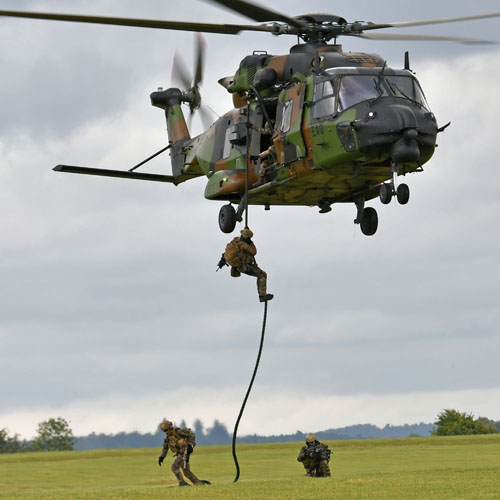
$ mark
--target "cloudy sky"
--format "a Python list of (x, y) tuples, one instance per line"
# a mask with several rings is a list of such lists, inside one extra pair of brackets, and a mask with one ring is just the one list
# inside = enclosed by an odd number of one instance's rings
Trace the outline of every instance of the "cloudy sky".
[[(149, 103), (149, 92), (169, 85), (174, 50), (182, 50), (188, 66), (192, 66), (194, 37), (191, 33), (0, 18), (0, 348), (0, 426), (30, 438), (41, 420), (60, 415), (69, 420), (76, 436), (94, 432), (154, 431), (161, 418), (212, 421), (217, 418), (232, 429), (253, 368), (258, 347), (263, 307), (258, 301), (253, 277), (230, 278), (227, 268), (215, 274), (216, 265), (229, 237), (218, 230), (217, 215), (221, 204), (203, 199), (204, 178), (179, 186), (55, 173), (50, 169), (58, 163), (127, 169), (166, 144), (164, 115)], [(309, 431), (360, 423), (387, 424), (432, 422), (440, 410), (449, 407), (500, 420), (498, 257), (500, 200), (500, 171), (498, 163), (500, 48), (428, 43), (358, 41), (345, 39), (344, 49), (382, 53), (392, 67), (402, 67), (404, 50), (410, 50), (412, 64), (441, 126), (452, 120), (425, 172), (407, 177), (412, 197), (408, 205), (369, 203), (379, 211), (379, 231), (367, 238), (353, 224), (354, 206), (336, 206), (328, 215), (319, 215), (317, 208), (251, 208), (249, 219), (259, 251), (258, 262), (269, 274), (269, 289), (276, 297), (269, 305), (267, 336), (259, 373), (240, 428), (240, 434)], [(0, 8), (208, 22), (242, 23), (248, 20), (199, 0), (172, 2), (165, 0), (0, 0)], [(219, 115), (231, 108), (230, 96), (216, 81), (235, 72), (241, 59), (255, 49), (284, 54), (295, 39), (258, 34), (205, 35), (208, 51), (202, 97)], [(480, 0), (467, 6), (450, 1), (372, 1), (341, 2), (334, 13), (352, 20), (387, 22), (498, 11), (497, 2)], [(411, 33), (454, 34), (500, 41), (500, 19), (409, 29)], [(304, 11), (301, 0), (278, 0), (266, 4), (294, 15)], [(143, 170), (170, 173), (169, 157), (163, 156)], [(331, 11), (331, 1), (310, 0), (308, 11)], [(202, 131), (195, 119), (193, 133)]]

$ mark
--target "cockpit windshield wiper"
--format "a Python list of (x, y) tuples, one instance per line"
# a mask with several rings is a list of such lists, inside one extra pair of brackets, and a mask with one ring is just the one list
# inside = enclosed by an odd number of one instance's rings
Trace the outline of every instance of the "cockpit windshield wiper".
[(399, 94), (411, 102), (415, 104), (420, 108), (424, 108), (424, 105), (420, 102), (410, 97), (400, 89), (396, 83), (391, 82), (387, 80), (387, 82), (393, 93), (396, 97)]
[(387, 61), (384, 61), (384, 64), (381, 70), (378, 75), (377, 79), (375, 82), (375, 88), (377, 92), (377, 96), (374, 98), (369, 100), (370, 105), (373, 105), (383, 96), (384, 92), (382, 88), (382, 80), (384, 73), (384, 71), (386, 67)]

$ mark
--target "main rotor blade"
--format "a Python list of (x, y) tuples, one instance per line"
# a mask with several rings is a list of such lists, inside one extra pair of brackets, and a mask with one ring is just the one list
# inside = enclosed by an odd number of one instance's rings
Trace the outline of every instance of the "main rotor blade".
[(362, 33), (364, 34), (354, 35), (366, 39), (388, 41), (396, 40), (401, 41), (447, 41), (467, 44), (488, 45), (495, 45), (497, 42), (485, 40), (474, 39), (462, 37), (431, 35), (408, 34), (382, 33)]
[(218, 24), (183, 22), (141, 19), (127, 18), (121, 18), (97, 16), (77, 15), (35, 12), (0, 10), (0, 16), (46, 20), (62, 21), (109, 25), (149, 28), (171, 30), (177, 30), (235, 35), (243, 31), (270, 31), (268, 27), (264, 26), (241, 25), (227, 24)]
[(226, 7), (258, 22), (281, 21), (295, 27), (306, 27), (308, 24), (292, 17), (287, 16), (283, 14), (269, 9), (254, 2), (250, 2), (242, 0), (207, 0), (209, 1)]
[(492, 18), (496, 17), (500, 17), (500, 12), (495, 12), (497, 13), (482, 14), (448, 18), (441, 18), (422, 20), (400, 22), (386, 23), (382, 24), (374, 23), (363, 24), (363, 30), (369, 30), (392, 27), (403, 28), (407, 27), (420, 26), (448, 23), (459, 22)]

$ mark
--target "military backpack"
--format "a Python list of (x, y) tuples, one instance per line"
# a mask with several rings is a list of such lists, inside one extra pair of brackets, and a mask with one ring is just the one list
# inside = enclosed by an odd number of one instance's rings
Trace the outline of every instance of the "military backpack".
[(241, 251), (240, 246), (240, 237), (236, 237), (227, 244), (224, 254), (224, 258), (229, 265), (237, 268), (242, 266), (244, 263), (242, 259)]

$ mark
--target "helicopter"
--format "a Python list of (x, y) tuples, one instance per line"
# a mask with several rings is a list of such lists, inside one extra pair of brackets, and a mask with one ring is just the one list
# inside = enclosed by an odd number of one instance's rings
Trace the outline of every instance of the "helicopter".
[[(445, 130), (451, 123), (440, 127), (411, 68), (407, 51), (402, 69), (389, 68), (386, 61), (378, 54), (345, 52), (337, 40), (341, 37), (354, 37), (372, 40), (421, 40), (484, 43), (489, 41), (460, 37), (382, 33), (377, 30), (399, 28), (500, 17), (499, 13), (392, 23), (350, 22), (337, 15), (312, 13), (291, 17), (253, 2), (242, 0), (205, 0), (234, 11), (260, 24), (244, 25), (169, 21), (0, 10), (0, 16), (236, 35), (243, 31), (264, 32), (277, 36), (292, 35), (299, 39), (287, 55), (273, 55), (263, 51), (256, 51), (242, 59), (234, 75), (222, 78), (218, 81), (232, 96), (234, 108), (219, 118), (198, 136), (192, 137), (181, 105), (187, 105), (191, 116), (198, 111), (206, 115), (201, 99), (200, 86), (203, 79), (204, 47), (200, 36), (198, 40), (194, 79), (180, 65), (173, 63), (184, 88), (160, 88), (150, 94), (151, 105), (164, 110), (167, 124), (168, 146), (126, 171), (57, 164), (54, 171), (164, 182), (176, 185), (204, 175), (208, 178), (204, 195), (206, 199), (226, 202), (219, 211), (218, 221), (221, 232), (232, 233), (250, 205), (259, 205), (268, 210), (273, 206), (317, 206), (320, 213), (329, 213), (335, 203), (353, 203), (356, 209), (355, 222), (366, 236), (376, 234), (379, 217), (375, 208), (365, 206), (368, 201), (378, 198), (382, 204), (389, 204), (394, 197), (402, 205), (409, 203), (410, 191), (407, 184), (398, 182), (398, 177), (421, 171), (434, 154), (437, 135)], [(141, 166), (168, 149), (171, 157), (172, 175), (163, 175), (135, 171)]]

